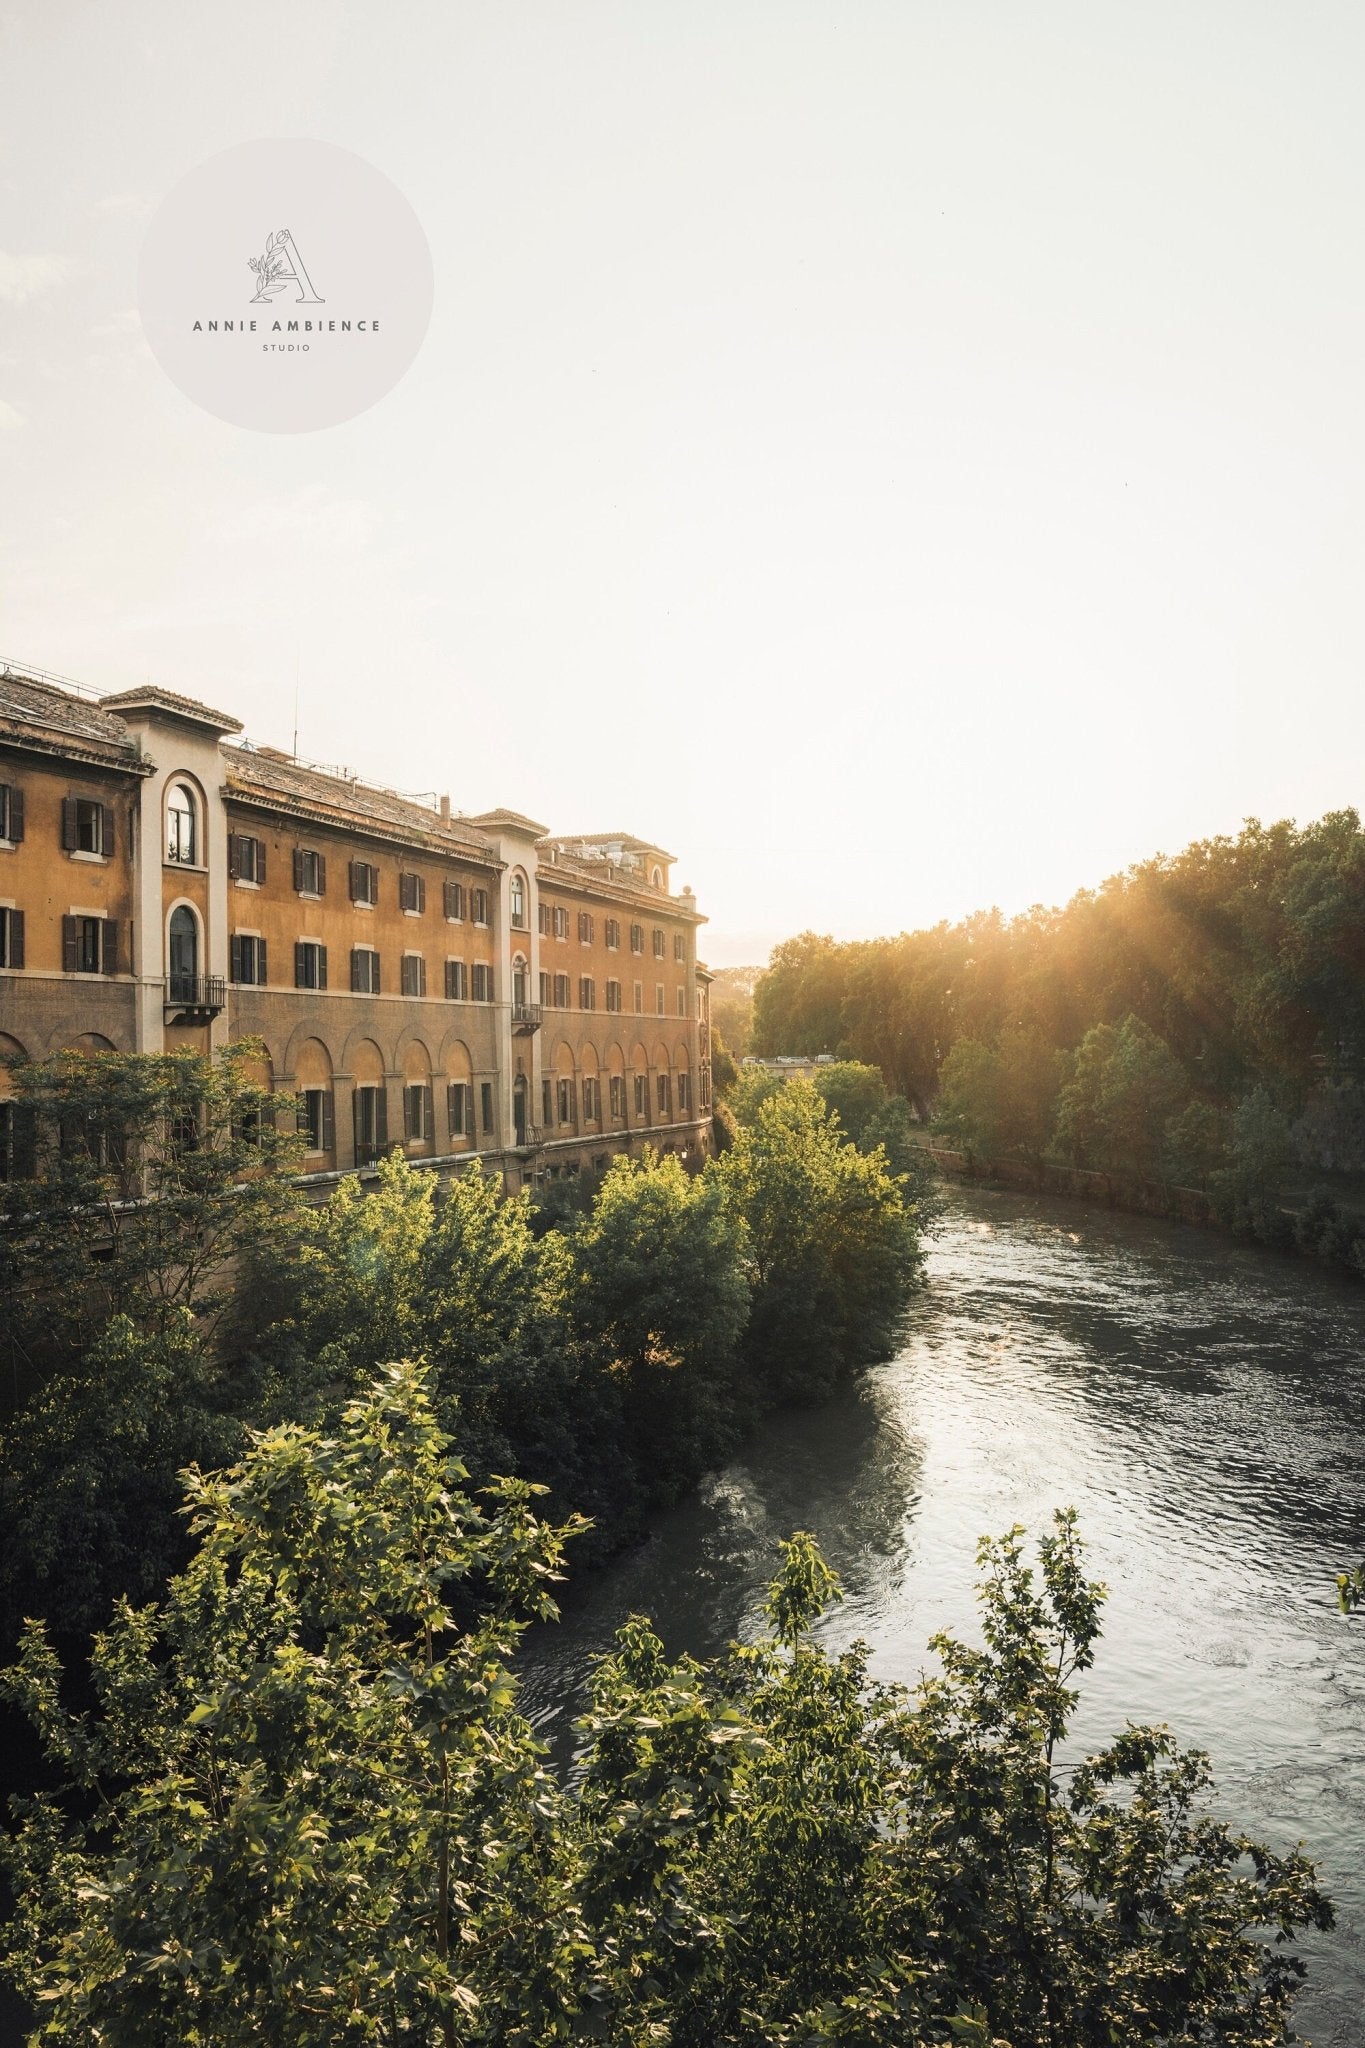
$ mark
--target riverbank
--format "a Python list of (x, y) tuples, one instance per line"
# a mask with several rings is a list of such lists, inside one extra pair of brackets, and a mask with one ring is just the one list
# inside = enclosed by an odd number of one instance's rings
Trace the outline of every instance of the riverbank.
[(1340, 1271), (1357, 1280), (1365, 1279), (1365, 1188), (1355, 1181), (1341, 1188), (1290, 1191), (1283, 1202), (1268, 1212), (1274, 1228), (1238, 1229), (1228, 1221), (1209, 1192), (1115, 1173), (1077, 1168), (1051, 1161), (983, 1160), (970, 1153), (934, 1145), (926, 1136), (914, 1139), (941, 1172), (953, 1180), (1080, 1201), (1131, 1214), (1161, 1218), (1215, 1231), (1240, 1241), (1259, 1241), (1271, 1250), (1293, 1253)]

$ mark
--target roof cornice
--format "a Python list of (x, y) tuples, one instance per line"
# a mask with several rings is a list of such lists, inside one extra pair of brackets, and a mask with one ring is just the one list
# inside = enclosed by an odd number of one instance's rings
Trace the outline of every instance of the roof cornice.
[(225, 803), (299, 822), (306, 822), (333, 832), (386, 845), (404, 847), (500, 872), (507, 866), (490, 849), (464, 844), (435, 833), (430, 835), (392, 823), (338, 814), (321, 805), (279, 790), (255, 789), (226, 785), (222, 792)]

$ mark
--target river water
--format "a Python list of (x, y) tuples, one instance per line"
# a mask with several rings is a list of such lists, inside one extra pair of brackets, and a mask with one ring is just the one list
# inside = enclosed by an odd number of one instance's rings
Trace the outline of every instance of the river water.
[(1211, 1752), (1218, 1810), (1279, 1849), (1304, 1841), (1338, 1906), (1337, 1930), (1306, 1943), (1312, 1966), (1297, 2025), (1318, 2048), (1359, 2048), (1365, 2041), (1365, 1611), (1348, 1620), (1335, 1610), (1334, 1571), (1365, 1553), (1365, 1287), (1205, 1232), (1043, 1198), (955, 1189), (899, 1356), (822, 1406), (779, 1414), (739, 1458), (659, 1523), (648, 1543), (571, 1592), (562, 1622), (525, 1645), (522, 1705), (564, 1754), (589, 1666), (628, 1612), (651, 1614), (672, 1653), (710, 1654), (731, 1638), (752, 1636), (777, 1539), (799, 1526), (814, 1530), (848, 1594), (822, 1626), (831, 1647), (866, 1638), (877, 1677), (911, 1683), (932, 1661), (924, 1646), (938, 1628), (972, 1633), (975, 1540), (1019, 1522), (1043, 1532), (1056, 1505), (1078, 1508), (1092, 1571), (1109, 1585), (1104, 1634), (1073, 1732), (1082, 1745), (1097, 1746), (1126, 1721), (1168, 1721), (1181, 1740)]

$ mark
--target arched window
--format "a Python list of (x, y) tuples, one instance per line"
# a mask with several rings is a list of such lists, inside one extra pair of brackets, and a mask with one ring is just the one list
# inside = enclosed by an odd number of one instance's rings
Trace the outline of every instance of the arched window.
[(520, 1006), (529, 1002), (529, 972), (524, 956), (517, 955), (513, 962), (512, 976), (513, 980), (513, 1001)]
[(193, 910), (182, 904), (172, 911), (169, 923), (169, 995), (172, 1002), (194, 1003), (198, 998), (198, 925)]
[(167, 838), (166, 852), (168, 861), (181, 864), (194, 865), (198, 861), (196, 805), (190, 790), (182, 783), (174, 783), (168, 794), (166, 814)]
[(652, 868), (650, 877), (651, 885), (657, 889), (663, 889), (663, 872), (660, 866), (656, 865)]
[(510, 913), (511, 923), (514, 928), (526, 929), (526, 885), (524, 877), (519, 873), (513, 873), (510, 884)]

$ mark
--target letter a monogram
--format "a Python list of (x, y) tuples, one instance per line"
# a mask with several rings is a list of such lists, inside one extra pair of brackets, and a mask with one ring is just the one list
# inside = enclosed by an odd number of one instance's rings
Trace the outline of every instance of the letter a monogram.
[(270, 295), (284, 290), (292, 283), (297, 286), (297, 303), (326, 303), (315, 291), (297, 244), (288, 229), (282, 229), (269, 235), (263, 257), (248, 259), (250, 268), (256, 273), (257, 289), (249, 303), (269, 303)]

